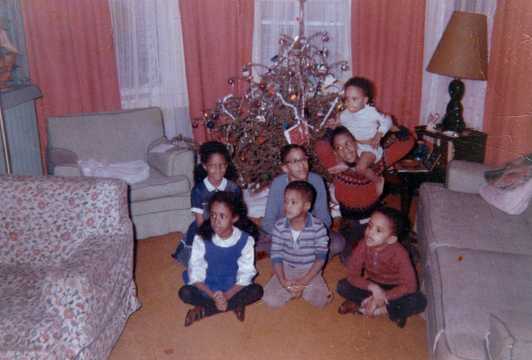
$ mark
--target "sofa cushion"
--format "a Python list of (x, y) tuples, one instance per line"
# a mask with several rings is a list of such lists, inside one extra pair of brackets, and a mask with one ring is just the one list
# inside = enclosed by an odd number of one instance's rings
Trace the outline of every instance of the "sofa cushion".
[[(444, 332), (450, 352), (459, 358), (470, 359), (483, 359), (485, 354), (484, 347), (484, 340), (490, 328), (490, 314), (503, 318), (510, 312), (529, 318), (532, 316), (532, 256), (524, 255), (507, 254), (476, 250), (462, 249), (451, 247), (440, 247), (435, 250), (434, 259), (435, 265), (430, 275), (437, 278), (432, 282), (434, 286), (432, 304), (440, 315), (441, 323), (437, 324), (439, 334)], [(442, 337), (436, 337), (436, 341)]]
[(532, 316), (529, 314), (524, 314), (513, 311), (508, 313), (503, 313), (498, 316), (491, 314), (489, 320), (490, 325), (488, 333), (486, 337), (486, 342), (487, 358), (490, 360), (524, 360), (529, 358), (532, 353), (532, 331), (531, 327), (532, 321)]
[(451, 191), (439, 184), (425, 183), (420, 187), (420, 199), (418, 212), (418, 230), (422, 254), (425, 258), (438, 247), (445, 246), (450, 246), (467, 249), (477, 249), (500, 252), (532, 255), (532, 212), (528, 210), (520, 215), (509, 215), (485, 202), (478, 194), (470, 194)]
[(190, 194), (190, 183), (186, 176), (182, 175), (168, 177), (162, 174), (154, 168), (150, 168), (150, 177), (144, 181), (137, 183), (131, 185), (130, 202), (134, 202), (155, 199), (163, 197), (179, 195), (185, 193)]
[(132, 216), (142, 215), (147, 214), (153, 214), (161, 212), (177, 210), (185, 210), (190, 213), (191, 201), (190, 195), (188, 193), (184, 196), (170, 196), (134, 202), (130, 204), (130, 209)]

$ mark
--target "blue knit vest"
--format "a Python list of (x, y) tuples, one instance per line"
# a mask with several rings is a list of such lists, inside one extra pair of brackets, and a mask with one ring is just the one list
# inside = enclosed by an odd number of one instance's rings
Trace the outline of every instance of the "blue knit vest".
[[(226, 248), (215, 245), (212, 240), (204, 240), (205, 248), (205, 253), (204, 258), (208, 265), (206, 273), (205, 283), (211, 291), (226, 291), (236, 284), (236, 278), (238, 270), (238, 261), (246, 244), (249, 235), (246, 232), (242, 231), (240, 239), (237, 241), (235, 245)], [(185, 271), (183, 275), (185, 283), (188, 283), (188, 272)]]

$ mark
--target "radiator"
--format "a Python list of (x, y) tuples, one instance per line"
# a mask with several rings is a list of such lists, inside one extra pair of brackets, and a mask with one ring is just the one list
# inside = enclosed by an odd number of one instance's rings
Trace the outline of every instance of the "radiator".
[[(14, 175), (42, 175), (43, 173), (40, 151), (40, 146), (35, 106), (35, 100), (41, 96), (40, 90), (35, 86), (19, 86), (15, 88), (0, 90), (0, 111), (2, 111), (8, 152), (10, 156), (11, 172)], [(7, 174), (7, 169), (2, 139), (0, 136), (0, 174)]]

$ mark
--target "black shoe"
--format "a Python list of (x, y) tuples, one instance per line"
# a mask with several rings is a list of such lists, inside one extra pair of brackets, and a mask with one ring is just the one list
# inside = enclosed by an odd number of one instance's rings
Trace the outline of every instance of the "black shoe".
[(405, 316), (404, 318), (400, 318), (395, 320), (394, 321), (399, 328), (404, 328), (406, 324), (407, 320), (407, 319)]
[(183, 242), (180, 242), (174, 253), (171, 254), (172, 257), (177, 260), (178, 256), (178, 254), (182, 251), (184, 247)]

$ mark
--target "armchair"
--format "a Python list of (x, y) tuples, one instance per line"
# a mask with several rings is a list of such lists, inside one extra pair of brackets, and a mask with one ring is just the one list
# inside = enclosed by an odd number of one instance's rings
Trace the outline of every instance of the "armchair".
[(165, 141), (161, 109), (155, 107), (101, 113), (91, 113), (48, 118), (48, 142), (47, 157), (49, 174), (60, 176), (80, 176), (81, 172), (77, 161), (90, 159), (109, 163), (142, 160), (147, 162), (150, 167), (149, 179), (129, 186), (129, 200), (131, 217), (135, 228), (136, 239), (165, 234), (174, 231), (185, 231), (192, 220), (190, 209), (190, 193), (193, 182), (194, 152), (187, 148), (180, 149), (176, 147), (161, 153), (148, 152), (151, 148)]
[(0, 196), (2, 203), (0, 210), (0, 359), (106, 359), (124, 327), (127, 319), (139, 307), (133, 275), (133, 238), (132, 225), (127, 213), (126, 186), (122, 181), (111, 179), (50, 177), (22, 177), (0, 176)]

